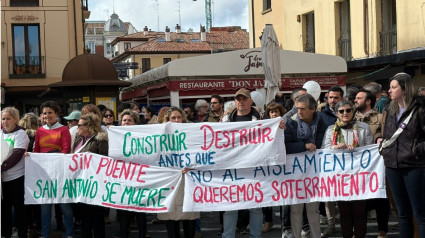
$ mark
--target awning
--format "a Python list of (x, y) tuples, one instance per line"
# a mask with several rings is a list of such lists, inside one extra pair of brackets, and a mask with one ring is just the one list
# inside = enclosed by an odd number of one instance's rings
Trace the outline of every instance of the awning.
[[(261, 53), (261, 48), (252, 48), (243, 50), (207, 55), (187, 58), (174, 60), (164, 65), (132, 78), (128, 81), (133, 84), (124, 90), (133, 90), (138, 88), (142, 85), (165, 78), (184, 77), (191, 79), (196, 77), (205, 78), (211, 77), (224, 78), (228, 77), (243, 78), (257, 77), (264, 78), (264, 74), (262, 66)], [(282, 76), (286, 75), (339, 74), (347, 72), (346, 60), (338, 56), (327, 55), (285, 50), (281, 50), (281, 70)]]

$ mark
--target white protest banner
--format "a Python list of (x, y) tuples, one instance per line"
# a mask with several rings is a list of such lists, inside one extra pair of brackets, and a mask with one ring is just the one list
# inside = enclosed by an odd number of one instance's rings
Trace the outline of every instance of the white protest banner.
[(137, 161), (141, 163), (160, 167), (191, 168), (207, 168), (212, 170), (231, 168), (246, 168), (256, 166), (264, 166), (285, 163), (284, 131), (278, 127), (280, 118), (267, 120), (244, 122), (220, 123), (171, 123), (151, 125), (110, 127), (108, 131), (109, 143), (109, 156), (127, 161)]
[(167, 212), (174, 199), (182, 179), (181, 170), (155, 167), (134, 162), (127, 162), (96, 154), (90, 153), (62, 154), (50, 153), (31, 153), (25, 160), (25, 204), (73, 203), (79, 202), (121, 209), (145, 212)]
[(191, 170), (186, 175), (184, 205), (183, 211), (221, 211), (287, 205), (320, 201), (359, 200), (386, 197), (385, 182), (385, 173), (383, 160), (379, 153), (377, 144), (358, 148), (352, 152), (345, 150), (319, 150), (311, 152), (287, 155), (285, 165), (262, 166), (242, 169), (212, 170)]

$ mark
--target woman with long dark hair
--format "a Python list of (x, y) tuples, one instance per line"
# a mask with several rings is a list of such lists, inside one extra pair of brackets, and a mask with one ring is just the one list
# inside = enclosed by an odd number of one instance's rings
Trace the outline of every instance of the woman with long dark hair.
[(425, 237), (425, 133), (425, 98), (422, 96), (417, 96), (417, 90), (413, 84), (412, 79), (407, 73), (399, 73), (390, 79), (390, 88), (389, 92), (391, 101), (388, 107), (384, 112), (385, 124), (384, 126), (383, 139), (380, 146), (386, 168), (386, 174), (395, 202), (399, 217), (400, 237), (413, 237), (414, 231), (414, 227), (412, 219), (413, 214), (417, 222), (420, 237)]

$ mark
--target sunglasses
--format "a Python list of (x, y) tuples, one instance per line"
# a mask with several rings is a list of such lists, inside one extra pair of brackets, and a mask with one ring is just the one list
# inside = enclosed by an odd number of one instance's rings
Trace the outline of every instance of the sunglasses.
[(87, 125), (85, 124), (77, 124), (78, 127), (85, 126)]
[(346, 109), (345, 110), (343, 109), (337, 111), (341, 114), (344, 114), (344, 112), (349, 113), (350, 113), (354, 110), (350, 108)]
[(113, 115), (111, 114), (106, 114), (102, 117), (106, 118), (113, 117)]

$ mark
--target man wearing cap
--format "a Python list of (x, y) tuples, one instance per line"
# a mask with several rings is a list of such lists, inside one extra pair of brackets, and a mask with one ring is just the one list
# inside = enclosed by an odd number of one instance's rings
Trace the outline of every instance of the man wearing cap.
[(77, 125), (81, 115), (81, 112), (77, 110), (75, 110), (71, 112), (68, 116), (64, 117), (67, 120), (67, 124), (69, 129), (72, 128), (72, 127)]
[[(236, 108), (222, 119), (223, 122), (255, 121), (262, 119), (261, 113), (256, 109), (252, 105), (253, 101), (249, 90), (242, 88), (236, 92), (235, 99), (235, 106)], [(249, 210), (249, 217), (250, 237), (261, 237), (263, 220), (262, 208), (253, 208)], [(237, 220), (238, 220), (238, 210), (234, 210), (232, 211), (226, 211), (223, 216), (224, 230), (222, 237), (225, 238), (234, 238), (235, 236)], [(286, 127), (282, 119), (279, 125), (280, 129), (285, 129)]]

